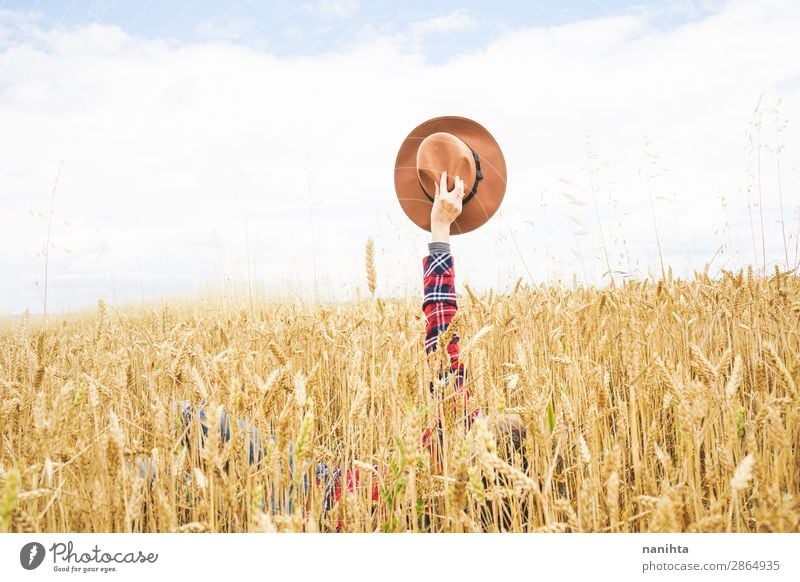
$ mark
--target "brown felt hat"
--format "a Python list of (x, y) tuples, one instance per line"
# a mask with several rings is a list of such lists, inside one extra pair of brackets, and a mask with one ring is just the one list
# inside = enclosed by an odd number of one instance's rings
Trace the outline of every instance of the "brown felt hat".
[(431, 231), (430, 217), (436, 185), (443, 171), (447, 171), (447, 190), (454, 189), (456, 175), (463, 180), (465, 189), (461, 213), (451, 226), (451, 235), (467, 233), (481, 226), (491, 218), (500, 206), (506, 190), (506, 165), (501, 149), (490, 133), (477, 122), (463, 117), (447, 116), (429, 119), (411, 131), (401, 145), (396, 159), (394, 177), (396, 193), (402, 209), (413, 222), (425, 230)]

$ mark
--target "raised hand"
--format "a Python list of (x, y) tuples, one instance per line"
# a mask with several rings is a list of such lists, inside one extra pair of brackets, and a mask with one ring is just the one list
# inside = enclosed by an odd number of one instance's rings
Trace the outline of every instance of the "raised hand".
[(431, 212), (431, 223), (432, 241), (448, 242), (449, 238), (450, 224), (461, 214), (464, 195), (464, 184), (462, 179), (458, 176), (455, 177), (453, 190), (447, 191), (447, 173), (445, 169), (442, 173), (439, 183), (436, 183), (436, 189), (434, 201)]

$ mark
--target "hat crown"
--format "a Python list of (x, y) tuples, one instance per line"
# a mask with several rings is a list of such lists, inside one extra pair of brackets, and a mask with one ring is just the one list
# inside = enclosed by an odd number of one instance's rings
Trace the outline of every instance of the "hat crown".
[(470, 148), (462, 139), (448, 132), (437, 132), (429, 135), (423, 139), (417, 151), (416, 162), (418, 179), (421, 186), (430, 199), (434, 198), (436, 190), (436, 185), (440, 180), (443, 171), (447, 171), (447, 189), (452, 190), (455, 185), (455, 177), (459, 176), (463, 181), (467, 191), (471, 188), (476, 179), (476, 170), (475, 159)]

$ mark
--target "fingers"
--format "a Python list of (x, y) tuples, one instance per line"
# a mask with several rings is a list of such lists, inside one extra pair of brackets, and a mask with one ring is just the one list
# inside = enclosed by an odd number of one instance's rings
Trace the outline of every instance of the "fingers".
[(454, 186), (453, 190), (448, 190), (447, 185), (447, 172), (446, 170), (442, 172), (439, 183), (435, 183), (436, 190), (435, 197), (439, 197), (442, 193), (451, 194), (459, 198), (463, 198), (465, 194), (463, 179), (459, 176), (455, 176), (454, 181)]

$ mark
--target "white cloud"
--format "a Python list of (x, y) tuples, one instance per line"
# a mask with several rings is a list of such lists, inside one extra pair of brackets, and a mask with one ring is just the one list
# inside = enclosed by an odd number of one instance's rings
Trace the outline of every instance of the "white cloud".
[(0, 7), (0, 49), (13, 44), (27, 31), (35, 25), (35, 23), (41, 19), (41, 13), (35, 10), (27, 11), (19, 11), (7, 9)]
[(361, 0), (320, 0), (308, 5), (307, 10), (325, 19), (334, 19), (338, 20), (352, 18), (360, 10)]
[(477, 29), (478, 23), (473, 17), (461, 10), (457, 10), (449, 14), (437, 16), (413, 22), (409, 25), (409, 31), (413, 34), (421, 35), (436, 34), (445, 34), (453, 32), (460, 32)]
[[(41, 309), (47, 222), (54, 179), (62, 167), (53, 203), (49, 273), (50, 310), (92, 305), (100, 294), (112, 301), (219, 286), (249, 278), (268, 289), (294, 285), (313, 297), (314, 269), (321, 297), (351, 295), (353, 286), (364, 286), (363, 245), (369, 235), (376, 239), (380, 293), (418, 293), (426, 234), (406, 220), (393, 194), (392, 169), (398, 145), (416, 123), (443, 114), (471, 116), (489, 128), (503, 148), (509, 167), (509, 188), (500, 213), (478, 231), (452, 240), (461, 279), (480, 289), (514, 283), (517, 279), (603, 281), (606, 247), (612, 269), (642, 276), (659, 268), (659, 259), (648, 192), (652, 193), (663, 257), (678, 273), (689, 274), (713, 258), (712, 272), (753, 262), (794, 262), (798, 220), (800, 86), (796, 66), (800, 5), (787, 1), (731, 3), (719, 14), (667, 31), (653, 31), (647, 16), (602, 19), (549, 28), (526, 28), (502, 35), (483, 50), (463, 53), (444, 64), (432, 65), (393, 36), (372, 37), (339, 54), (283, 58), (228, 44), (200, 43), (177, 47), (130, 36), (117, 28), (94, 24), (75, 30), (42, 30), (31, 24), (36, 43), (0, 48), (0, 233), (0, 312)], [(781, 97), (778, 119), (791, 118), (780, 136), (786, 247), (780, 227), (775, 153), (761, 150), (764, 252), (755, 151), (748, 151), (747, 129), (763, 92), (761, 139), (770, 146), (776, 139), (772, 108)]]
[(255, 27), (256, 23), (252, 20), (236, 16), (232, 16), (225, 18), (214, 18), (205, 20), (197, 24), (195, 28), (195, 34), (198, 38), (208, 40), (218, 39), (227, 40), (236, 40), (240, 38)]

